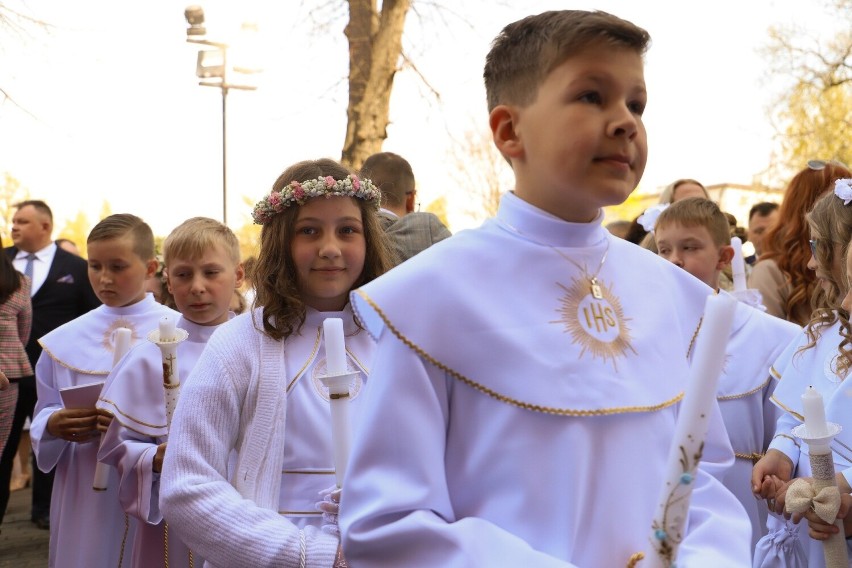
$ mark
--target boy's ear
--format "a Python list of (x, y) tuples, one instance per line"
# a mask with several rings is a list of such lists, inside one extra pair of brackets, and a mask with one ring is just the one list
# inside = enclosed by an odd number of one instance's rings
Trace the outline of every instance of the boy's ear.
[(242, 262), (237, 264), (235, 272), (236, 274), (235, 289), (240, 288), (244, 282), (245, 274), (245, 270)]
[(503, 156), (510, 160), (522, 157), (523, 153), (523, 146), (521, 141), (516, 132), (517, 110), (513, 107), (506, 105), (498, 105), (489, 113), (489, 123), (492, 133), (493, 140), (497, 148)]
[(720, 270), (729, 265), (731, 262), (734, 255), (734, 250), (732, 246), (728, 245), (725, 245), (720, 248), (719, 255), (719, 260), (717, 265), (717, 269)]
[(146, 264), (146, 279), (149, 278), (154, 277), (159, 266), (159, 262), (155, 259), (150, 259)]
[(170, 280), (168, 276), (168, 268), (164, 267), (162, 275), (162, 279), (167, 290), (168, 290), (169, 294), (173, 294), (173, 292), (171, 288)]

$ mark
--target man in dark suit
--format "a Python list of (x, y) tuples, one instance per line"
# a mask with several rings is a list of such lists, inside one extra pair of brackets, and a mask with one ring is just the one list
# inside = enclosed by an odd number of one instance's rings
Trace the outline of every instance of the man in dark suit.
[[(52, 212), (45, 202), (37, 200), (30, 200), (16, 204), (16, 211), (13, 217), (11, 234), (14, 245), (5, 250), (18, 271), (29, 276), (32, 282), (32, 304), (33, 310), (32, 329), (26, 352), (34, 369), (42, 350), (38, 340), (52, 330), (100, 305), (92, 289), (88, 278), (86, 261), (58, 247), (51, 239), (53, 228)], [(9, 439), (0, 459), (0, 523), (5, 512), (9, 497), (9, 483), (13, 462), (25, 419), (32, 416), (36, 400), (35, 378), (29, 377), (19, 383), (19, 395)], [(48, 529), (53, 473), (45, 474), (33, 466), (32, 520), (40, 528)]]
[(451, 233), (438, 217), (432, 213), (415, 211), (416, 196), (415, 181), (412, 169), (408, 161), (396, 154), (389, 152), (381, 152), (368, 157), (361, 169), (362, 176), (369, 179), (381, 190), (381, 204), (380, 219), (397, 257), (397, 263), (407, 260), (437, 242), (451, 236)]

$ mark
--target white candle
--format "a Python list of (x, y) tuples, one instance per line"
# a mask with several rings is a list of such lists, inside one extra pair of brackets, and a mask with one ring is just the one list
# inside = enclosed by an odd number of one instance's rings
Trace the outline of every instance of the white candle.
[(160, 319), (159, 324), (160, 342), (173, 341), (176, 339), (176, 324), (175, 319), (171, 316), (166, 315)]
[(828, 427), (825, 414), (825, 410), (822, 395), (810, 385), (802, 396), (804, 422), (807, 432), (808, 438), (818, 438), (828, 436)]
[(737, 304), (736, 300), (730, 295), (720, 294), (707, 297), (704, 314), (685, 386), (685, 393), (679, 411), (666, 466), (666, 481), (663, 487), (651, 529), (651, 539), (654, 549), (649, 559), (650, 566), (672, 566), (676, 562), (678, 545), (685, 533), (689, 507), (698, 463), (694, 456), (700, 456), (707, 432), (709, 419), (716, 401), (717, 386), (725, 358), (725, 352)]
[[(120, 327), (115, 330), (113, 335), (114, 343), (113, 367), (115, 367), (130, 348), (131, 344), (132, 334), (131, 329)], [(93, 481), (93, 489), (96, 491), (105, 491), (108, 485), (109, 471), (109, 466), (97, 461)], [(101, 433), (101, 442), (105, 434)]]
[(347, 368), (342, 318), (326, 318), (323, 323), (327, 371), (329, 375), (335, 375), (347, 373)]
[(127, 328), (121, 327), (114, 331), (114, 350), (113, 367), (117, 364), (130, 348), (131, 344), (132, 334), (131, 330)]
[(743, 291), (747, 289), (745, 274), (745, 263), (742, 250), (742, 240), (738, 237), (733, 237), (731, 240), (731, 246), (733, 247), (734, 253), (732, 264), (732, 271), (734, 282), (734, 291)]

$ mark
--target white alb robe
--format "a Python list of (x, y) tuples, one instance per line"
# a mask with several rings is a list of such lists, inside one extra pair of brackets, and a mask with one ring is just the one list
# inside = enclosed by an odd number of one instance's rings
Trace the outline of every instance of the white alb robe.
[(152, 294), (147, 294), (143, 300), (127, 307), (113, 308), (103, 305), (54, 330), (40, 339), (43, 350), (36, 367), (38, 399), (30, 431), (37, 466), (44, 472), (56, 467), (51, 502), (51, 530), (49, 564), (56, 567), (116, 566), (127, 561), (132, 543), (129, 539), (131, 519), (127, 518), (118, 501), (118, 477), (111, 467), (106, 491), (93, 491), (93, 485), (99, 437), (84, 443), (74, 443), (52, 436), (47, 430), (47, 421), (54, 412), (63, 408), (58, 389), (101, 381), (107, 377), (112, 367), (114, 344), (113, 333), (119, 326), (132, 329), (131, 346), (143, 341), (148, 330), (156, 327), (160, 318), (168, 314), (176, 317), (177, 313), (155, 301)]
[[(119, 499), (124, 510), (142, 521), (135, 523), (131, 555), (133, 567), (162, 566), (167, 552), (169, 568), (190, 567), (190, 551), (179, 537), (179, 527), (168, 526), (168, 534), (159, 507), (159, 490), (160, 474), (153, 471), (153, 461), (159, 444), (168, 441), (168, 436), (161, 350), (151, 341), (143, 341), (128, 353), (110, 374), (104, 387), (98, 406), (112, 413), (114, 418), (100, 446), (99, 460), (116, 468), (119, 476)], [(188, 331), (188, 338), (177, 346), (178, 374), (184, 384), (212, 334), (219, 327), (198, 325), (180, 316), (175, 327)], [(203, 560), (195, 553), (193, 560), (193, 566), (202, 566)]]
[[(581, 566), (624, 566), (638, 553), (649, 551), (652, 520), (664, 481), (667, 456), (688, 369), (687, 353), (710, 289), (681, 269), (606, 232), (599, 223), (569, 224), (507, 193), (495, 218), (476, 230), (459, 232), (352, 294), (355, 313), (378, 342), (370, 383), (366, 386), (341, 503), (342, 546), (349, 562), (358, 567)], [(746, 512), (719, 480), (733, 463), (733, 454), (716, 406), (691, 502), (690, 515), (678, 562), (688, 566), (749, 566), (750, 527)], [(586, 292), (607, 246), (608, 257), (598, 276), (607, 302), (573, 298), (567, 291), (576, 286)], [(587, 267), (586, 277), (558, 252)]]
[(741, 303), (738, 307), (726, 351), (726, 358), (717, 393), (720, 411), (736, 458), (734, 465), (724, 479), (724, 484), (739, 500), (748, 513), (752, 527), (752, 548), (766, 532), (767, 510), (766, 503), (755, 498), (751, 488), (751, 476), (754, 463), (761, 457), (772, 440), (780, 412), (770, 399), (775, 387), (775, 381), (768, 370), (787, 346), (802, 331), (798, 325), (770, 315)]

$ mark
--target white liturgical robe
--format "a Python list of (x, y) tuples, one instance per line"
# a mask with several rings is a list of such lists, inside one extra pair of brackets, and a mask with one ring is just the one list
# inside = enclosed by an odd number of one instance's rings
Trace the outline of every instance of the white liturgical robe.
[(776, 422), (780, 413), (770, 399), (776, 384), (770, 373), (770, 368), (787, 346), (802, 331), (799, 326), (740, 303), (738, 307), (726, 351), (726, 358), (717, 393), (720, 410), (736, 457), (733, 469), (724, 477), (724, 484), (739, 500), (748, 513), (752, 526), (752, 548), (766, 532), (767, 508), (765, 501), (756, 499), (751, 489), (751, 476), (754, 463), (761, 457), (774, 436)]
[[(119, 478), (119, 499), (124, 510), (140, 520), (135, 526), (131, 556), (133, 566), (162, 566), (167, 555), (169, 568), (190, 567), (190, 551), (180, 539), (179, 527), (169, 526), (167, 532), (159, 507), (159, 489), (160, 473), (153, 472), (153, 461), (159, 444), (168, 441), (168, 433), (161, 349), (156, 344), (146, 340), (130, 351), (110, 374), (97, 406), (112, 413), (114, 418), (101, 444), (99, 460), (116, 468)], [(219, 326), (202, 326), (180, 317), (175, 326), (188, 332), (187, 339), (178, 344), (176, 351), (178, 374), (182, 381), (186, 380), (210, 337)], [(204, 560), (194, 554), (192, 566), (201, 566)]]
[[(475, 230), (463, 231), (429, 249), (352, 294), (355, 313), (378, 342), (370, 383), (366, 386), (341, 505), (343, 545), (348, 562), (358, 567), (581, 566), (622, 566), (651, 550), (651, 522), (664, 482), (668, 452), (688, 371), (688, 356), (710, 288), (677, 267), (632, 244), (610, 236), (598, 220), (587, 224), (569, 224), (507, 193), (496, 217)], [(677, 563), (693, 567), (749, 566), (750, 521), (738, 501), (719, 481), (735, 460), (715, 404)]]
[[(104, 381), (112, 368), (115, 330), (121, 326), (131, 329), (131, 346), (142, 341), (149, 330), (156, 328), (161, 317), (168, 314), (177, 317), (176, 312), (156, 302), (150, 293), (143, 300), (127, 307), (113, 308), (103, 305), (45, 335), (40, 340), (43, 350), (36, 369), (38, 400), (30, 432), (37, 464), (43, 472), (56, 468), (51, 501), (51, 530), (49, 564), (56, 567), (105, 566), (119, 566), (119, 559), (132, 545), (129, 539), (131, 519), (127, 519), (118, 501), (118, 476), (110, 467), (107, 491), (93, 491), (99, 436), (83, 443), (73, 443), (51, 435), (47, 430), (47, 422), (52, 414), (63, 407), (58, 389)], [(128, 562), (128, 555), (124, 554), (123, 560)]]

